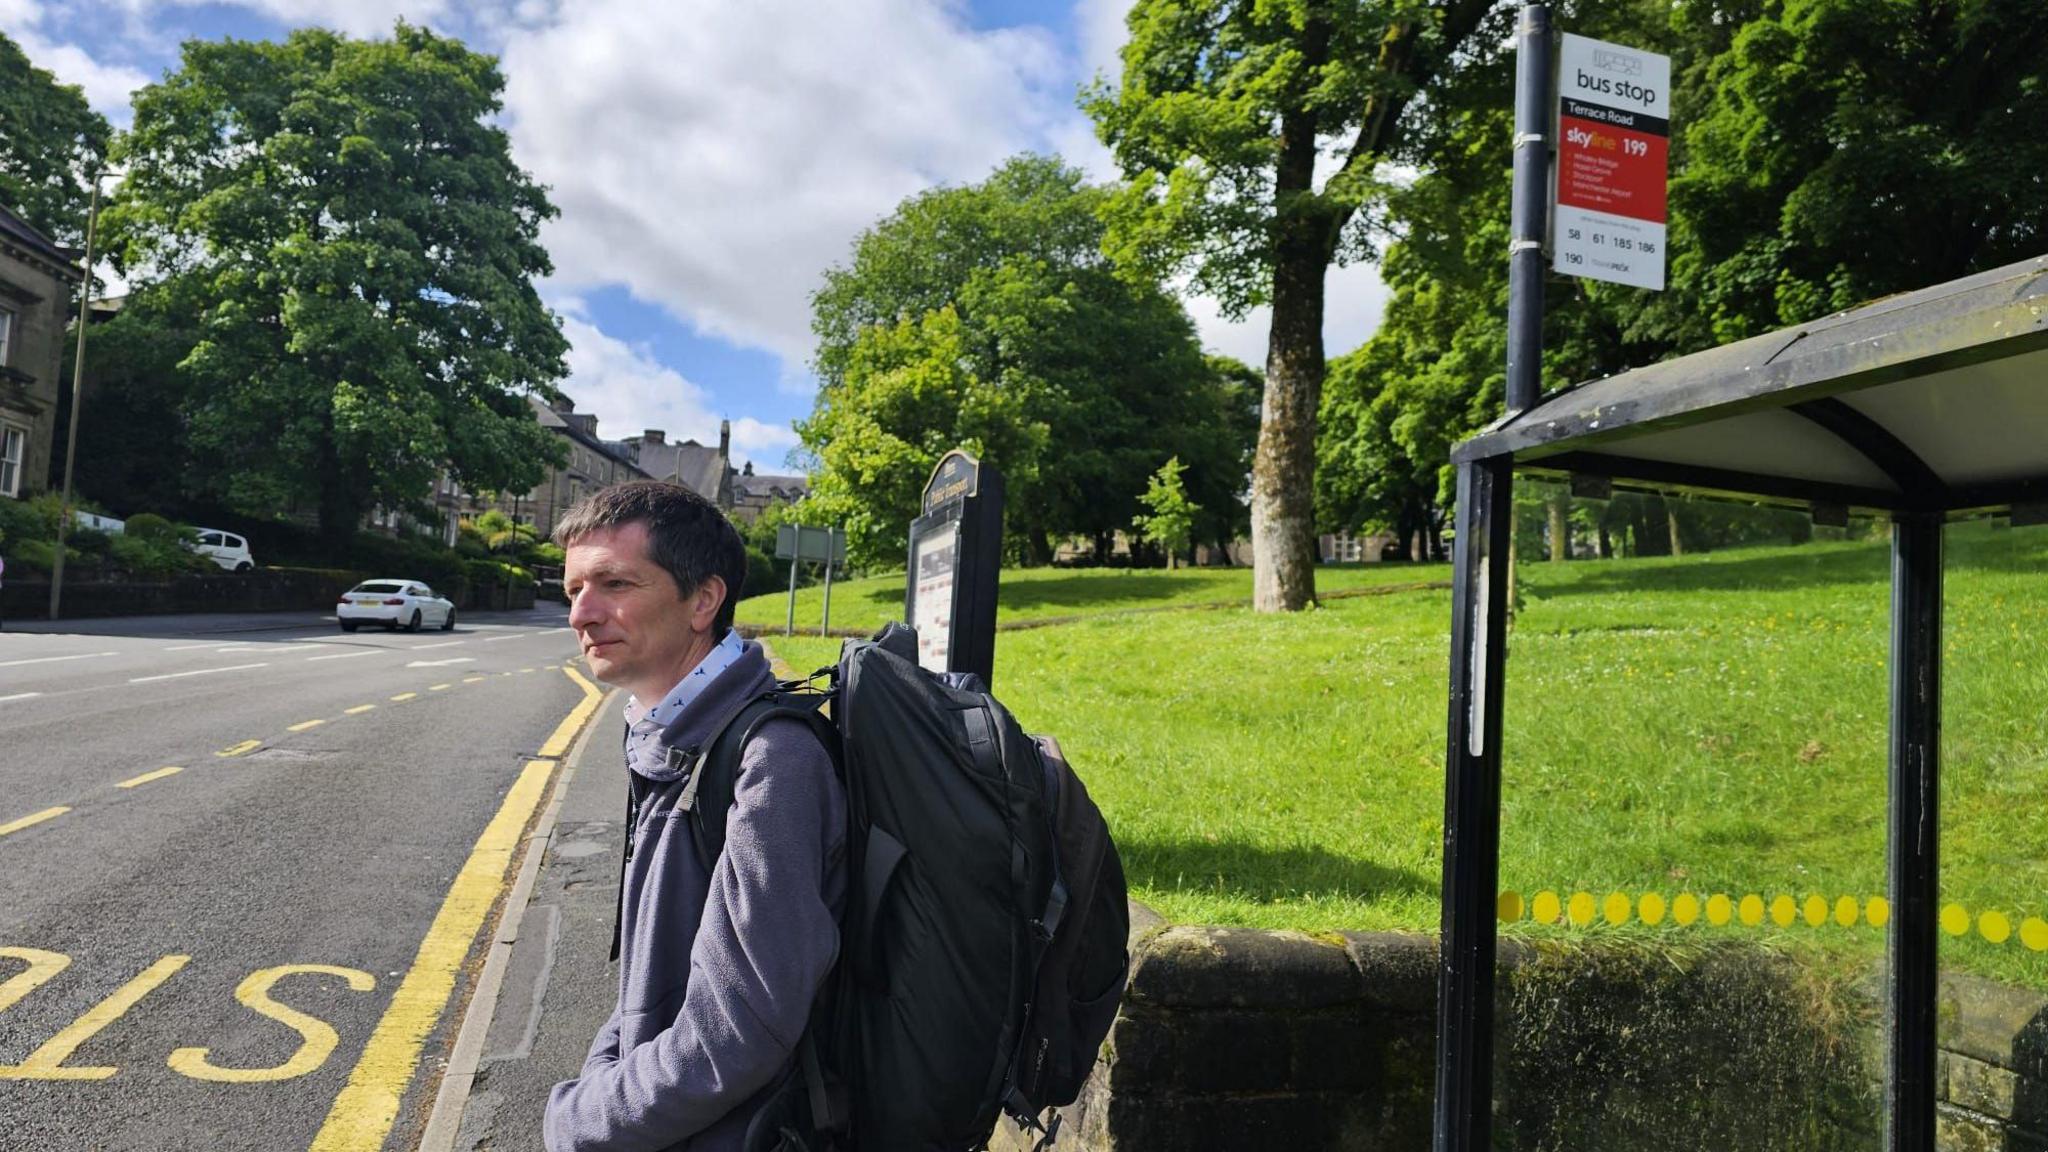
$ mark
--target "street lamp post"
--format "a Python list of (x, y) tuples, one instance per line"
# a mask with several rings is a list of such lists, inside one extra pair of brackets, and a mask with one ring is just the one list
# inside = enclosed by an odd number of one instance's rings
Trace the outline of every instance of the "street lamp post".
[(59, 619), (65, 560), (65, 543), (72, 515), (72, 501), (78, 431), (82, 404), (82, 380), (93, 277), (93, 254), (102, 170), (94, 172), (84, 256), (84, 278), (82, 282), (72, 388), (72, 400), (68, 426), (63, 488), (50, 592), (48, 616), (53, 621)]

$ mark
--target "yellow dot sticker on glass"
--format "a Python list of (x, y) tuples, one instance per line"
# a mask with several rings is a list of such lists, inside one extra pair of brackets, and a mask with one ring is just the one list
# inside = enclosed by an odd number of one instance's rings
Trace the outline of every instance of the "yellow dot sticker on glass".
[(1788, 895), (1781, 894), (1773, 899), (1771, 906), (1771, 918), (1780, 927), (1790, 927), (1797, 915), (1797, 908), (1793, 899)]
[(1752, 893), (1743, 897), (1739, 905), (1739, 918), (1745, 926), (1755, 927), (1761, 924), (1764, 914), (1764, 903), (1760, 896)]
[(1817, 894), (1809, 894), (1802, 907), (1803, 917), (1809, 927), (1820, 927), (1827, 921), (1829, 914), (1829, 907), (1825, 898)]
[(1583, 927), (1592, 923), (1596, 910), (1595, 901), (1590, 893), (1581, 891), (1573, 894), (1569, 902), (1568, 909), (1570, 921), (1573, 925)]
[(1700, 900), (1693, 894), (1688, 892), (1677, 896), (1673, 902), (1672, 913), (1675, 923), (1681, 926), (1688, 926), (1696, 922), (1701, 912)]
[(1844, 895), (1835, 902), (1834, 917), (1837, 924), (1845, 928), (1854, 926), (1859, 916), (1859, 906), (1854, 897)]
[(1966, 909), (1958, 904), (1951, 903), (1943, 908), (1940, 914), (1940, 927), (1951, 936), (1964, 936), (1970, 929), (1970, 917)]
[(1520, 894), (1514, 891), (1502, 891), (1497, 898), (1497, 915), (1502, 922), (1516, 922), (1521, 919), (1524, 911), (1523, 900)]
[(1534, 897), (1531, 910), (1533, 920), (1538, 923), (1547, 924), (1554, 924), (1558, 922), (1562, 912), (1561, 900), (1555, 892), (1548, 890), (1542, 890)]
[(1978, 919), (1978, 930), (1985, 939), (1994, 944), (2003, 944), (2010, 938), (2012, 929), (2009, 919), (2002, 913), (1995, 911), (1988, 911), (1981, 914)]
[(1728, 924), (1733, 913), (1733, 903), (1727, 895), (1716, 893), (1706, 902), (1706, 912), (1709, 922), (1717, 927)]
[(1611, 892), (1604, 900), (1602, 909), (1604, 917), (1610, 925), (1619, 926), (1628, 921), (1632, 908), (1632, 901), (1625, 893)]
[(1878, 896), (1869, 898), (1866, 904), (1865, 912), (1868, 922), (1875, 927), (1884, 927), (1889, 921), (1890, 908), (1888, 900), (1884, 897)]
[(1638, 915), (1644, 924), (1654, 926), (1662, 922), (1666, 911), (1665, 901), (1660, 894), (1652, 892), (1643, 894), (1638, 904)]
[(2022, 943), (2032, 951), (2048, 951), (2048, 923), (2037, 917), (2027, 917), (2021, 923), (2019, 933)]

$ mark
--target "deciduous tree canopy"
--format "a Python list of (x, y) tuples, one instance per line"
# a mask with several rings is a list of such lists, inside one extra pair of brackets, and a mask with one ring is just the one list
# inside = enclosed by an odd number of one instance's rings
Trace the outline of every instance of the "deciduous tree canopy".
[(295, 32), (285, 42), (189, 42), (177, 72), (135, 94), (135, 123), (116, 151), (130, 172), (108, 217), (112, 254), (139, 289), (170, 309), (197, 338), (179, 365), (195, 494), (266, 514), (294, 499), (317, 503), (323, 536), (339, 547), (372, 505), (403, 507), (423, 498), (444, 466), (469, 489), (521, 489), (535, 484), (555, 445), (530, 415), (525, 397), (562, 376), (566, 343), (532, 283), (551, 268), (536, 231), (554, 208), (511, 159), (505, 133), (494, 124), (503, 83), (493, 60), (430, 32), (400, 23), (390, 40), (360, 42), (318, 29)]
[(832, 270), (814, 302), (821, 386), (814, 413), (798, 429), (820, 468), (804, 515), (844, 525), (856, 563), (891, 563), (901, 558), (923, 484), (943, 452), (963, 445), (1003, 471), (1008, 483), (1008, 528), (1030, 560), (1049, 561), (1053, 538), (1077, 534), (1103, 538), (1129, 525), (1148, 476), (1177, 451), (1188, 464), (1190, 490), (1225, 507), (1236, 504), (1247, 454), (1235, 388), (1202, 356), (1191, 324), (1179, 302), (1153, 282), (1118, 275), (1101, 251), (1103, 192), (1054, 159), (1027, 156), (1011, 160), (979, 186), (940, 189), (911, 198), (859, 239), (848, 266)]
[(78, 86), (59, 84), (52, 72), (34, 67), (14, 41), (0, 32), (0, 201), (58, 242), (82, 243), (89, 203), (90, 179), (109, 146), (110, 126), (88, 103)]

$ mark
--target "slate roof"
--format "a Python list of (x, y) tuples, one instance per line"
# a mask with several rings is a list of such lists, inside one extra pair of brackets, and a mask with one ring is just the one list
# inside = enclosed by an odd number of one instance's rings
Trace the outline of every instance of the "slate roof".
[(732, 477), (735, 503), (752, 501), (764, 503), (775, 501), (794, 503), (808, 494), (808, 479), (802, 476), (751, 474), (743, 473)]
[(67, 279), (76, 282), (83, 278), (78, 266), (80, 253), (56, 243), (5, 205), (0, 203), (0, 236), (22, 249), (42, 258), (59, 267)]

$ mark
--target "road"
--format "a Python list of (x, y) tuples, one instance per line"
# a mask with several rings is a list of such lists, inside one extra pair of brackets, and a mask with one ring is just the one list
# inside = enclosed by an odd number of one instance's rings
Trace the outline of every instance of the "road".
[(572, 714), (588, 715), (596, 697), (565, 664), (576, 652), (560, 605), (461, 624), (454, 632), (344, 634), (312, 617), (255, 619), (250, 630), (177, 635), (176, 622), (102, 626), (89, 633), (0, 634), (0, 1149), (45, 1152), (79, 1149), (364, 1149), (409, 1147), (431, 1103), (431, 1085), (487, 919), (509, 878), (506, 859), (544, 791)]

